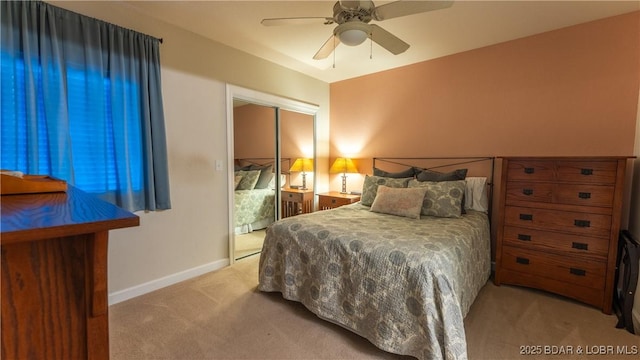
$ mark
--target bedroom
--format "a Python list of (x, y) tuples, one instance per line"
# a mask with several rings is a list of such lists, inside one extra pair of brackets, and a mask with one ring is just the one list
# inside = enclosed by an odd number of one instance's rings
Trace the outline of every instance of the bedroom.
[[(352, 80), (330, 84), (255, 57), (137, 12), (124, 5), (90, 2), (54, 3), (61, 6), (162, 38), (162, 74), (173, 207), (171, 211), (141, 214), (141, 227), (111, 233), (109, 286), (110, 302), (116, 303), (196, 275), (223, 268), (229, 263), (227, 193), (227, 173), (215, 171), (215, 161), (227, 159), (227, 144), (225, 84), (229, 83), (318, 105), (316, 154), (318, 168), (329, 168), (331, 159), (344, 154), (344, 145), (361, 145), (359, 158), (368, 159), (374, 156), (477, 155), (574, 155), (600, 153), (611, 155), (639, 155), (637, 129), (638, 77), (637, 40), (628, 47), (614, 47), (592, 35), (607, 33), (617, 40), (636, 33), (637, 14), (607, 19), (446, 57), (414, 66)], [(536, 102), (527, 99), (540, 88), (541, 70), (536, 60), (539, 56), (551, 67), (573, 70), (565, 77), (554, 77), (553, 87), (536, 98)], [(414, 124), (412, 113), (423, 113), (425, 104), (419, 96), (425, 92), (451, 96), (452, 102), (442, 102)], [(316, 173), (317, 192), (340, 189), (339, 177), (323, 173)], [(429, 83), (387, 89), (379, 84), (391, 85), (412, 79), (426, 71), (434, 79)], [(581, 54), (564, 58), (550, 58), (551, 50), (566, 49), (576, 42), (581, 45)], [(416, 128), (433, 134), (417, 155), (406, 143), (416, 143)], [(572, 94), (588, 96), (587, 106), (569, 114), (562, 104), (576, 102)], [(640, 233), (639, 201), (637, 193), (632, 203), (636, 210), (630, 226)], [(485, 77), (502, 81), (503, 87), (496, 89), (481, 88), (478, 84)], [(599, 67), (606, 54), (617, 61), (616, 66)], [(397, 122), (394, 130), (384, 127), (389, 118)], [(343, 102), (366, 102), (367, 106), (352, 107)], [(469, 100), (475, 108), (472, 113), (464, 112)], [(349, 190), (357, 189), (358, 181), (349, 180)], [(499, 105), (501, 118), (491, 116)], [(517, 121), (509, 115), (519, 108)], [(443, 114), (450, 116), (450, 121), (439, 121)], [(368, 93), (353, 92), (364, 87)], [(394, 115), (382, 110), (392, 107)], [(633, 90), (613, 91), (622, 87)], [(472, 83), (465, 78), (478, 79)]]

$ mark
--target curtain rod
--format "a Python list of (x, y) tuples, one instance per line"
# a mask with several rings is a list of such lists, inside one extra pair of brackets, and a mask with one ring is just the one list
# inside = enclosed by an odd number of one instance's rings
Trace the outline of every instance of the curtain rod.
[(151, 35), (147, 34), (122, 26), (103, 20), (90, 16), (82, 14), (78, 12), (54, 5), (41, 0), (39, 0), (38, 3), (53, 8), (57, 9), (60, 11), (64, 11), (75, 14), (82, 17), (89, 18), (93, 20), (126, 30), (130, 31), (152, 38), (157, 39), (162, 45), (163, 41), (163, 38), (157, 38)]

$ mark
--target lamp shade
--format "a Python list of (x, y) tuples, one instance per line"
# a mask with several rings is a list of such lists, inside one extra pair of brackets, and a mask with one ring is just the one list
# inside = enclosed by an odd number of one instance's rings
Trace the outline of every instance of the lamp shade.
[(337, 158), (331, 167), (329, 171), (331, 173), (357, 173), (358, 169), (350, 158)]
[(314, 170), (313, 163), (313, 159), (305, 158), (297, 158), (294, 162), (292, 166), (290, 167), (289, 171), (294, 172), (311, 172)]

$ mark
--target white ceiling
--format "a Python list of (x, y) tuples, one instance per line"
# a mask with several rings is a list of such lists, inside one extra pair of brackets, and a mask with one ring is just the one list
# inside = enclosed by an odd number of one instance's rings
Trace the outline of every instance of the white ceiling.
[[(411, 45), (407, 51), (398, 55), (393, 55), (374, 43), (368, 41), (354, 48), (340, 44), (334, 54), (323, 60), (312, 60), (313, 55), (331, 35), (336, 24), (324, 25), (320, 22), (314, 25), (264, 26), (259, 22), (264, 18), (287, 17), (332, 17), (333, 1), (133, 1), (125, 0), (123, 3), (140, 12), (196, 33), (216, 41), (330, 83), (367, 74), (423, 61), (602, 18), (640, 10), (640, 1), (455, 1), (452, 7), (444, 9), (401, 17), (379, 22), (372, 21)], [(390, 1), (373, 1), (378, 6)]]

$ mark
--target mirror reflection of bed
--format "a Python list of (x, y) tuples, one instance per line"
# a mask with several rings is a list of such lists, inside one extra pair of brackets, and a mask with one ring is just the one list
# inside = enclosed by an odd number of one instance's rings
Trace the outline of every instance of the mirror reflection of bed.
[(274, 158), (250, 158), (248, 159), (235, 159), (234, 170), (235, 168), (234, 221), (235, 247), (234, 252), (236, 260), (257, 254), (261, 251), (266, 227), (276, 220), (276, 189), (283, 186), (287, 183), (288, 173), (284, 170), (289, 168), (290, 159), (284, 158), (280, 159), (281, 173), (280, 177), (276, 180)]

